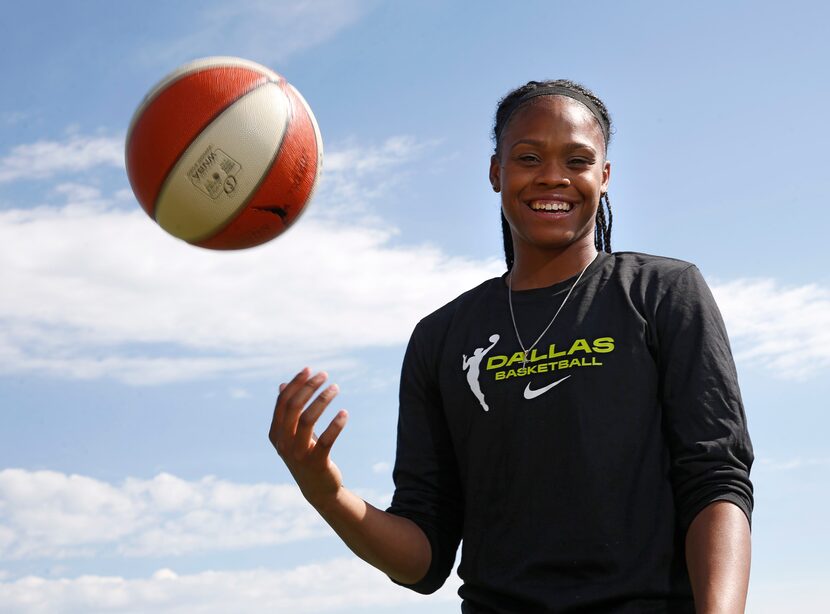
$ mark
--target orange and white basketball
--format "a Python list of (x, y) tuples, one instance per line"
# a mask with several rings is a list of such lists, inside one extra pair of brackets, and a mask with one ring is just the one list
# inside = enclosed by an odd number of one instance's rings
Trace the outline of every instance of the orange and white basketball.
[(239, 249), (259, 245), (276, 237), (295, 221), (310, 199), (322, 166), (322, 140), (313, 112), (298, 91), (276, 72), (251, 61), (229, 57), (213, 57), (190, 62), (173, 71), (151, 90), (135, 112), (126, 138), (126, 165), (130, 184), (141, 206), (167, 232), (194, 245), (214, 249)]

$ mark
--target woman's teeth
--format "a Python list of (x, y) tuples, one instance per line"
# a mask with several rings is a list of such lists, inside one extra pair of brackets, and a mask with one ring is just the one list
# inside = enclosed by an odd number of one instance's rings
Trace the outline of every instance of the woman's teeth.
[(536, 211), (561, 211), (565, 212), (571, 210), (572, 206), (570, 203), (558, 202), (531, 202), (530, 207)]

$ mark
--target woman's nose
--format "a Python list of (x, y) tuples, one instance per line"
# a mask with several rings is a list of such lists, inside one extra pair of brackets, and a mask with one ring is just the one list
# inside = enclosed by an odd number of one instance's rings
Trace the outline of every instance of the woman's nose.
[(536, 181), (539, 185), (544, 185), (553, 187), (566, 186), (570, 184), (570, 180), (566, 171), (562, 166), (555, 161), (549, 161), (539, 166)]

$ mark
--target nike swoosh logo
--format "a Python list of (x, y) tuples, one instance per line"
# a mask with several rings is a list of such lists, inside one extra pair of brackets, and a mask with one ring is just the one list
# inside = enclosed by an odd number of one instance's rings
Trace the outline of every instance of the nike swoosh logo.
[(543, 387), (536, 390), (532, 390), (529, 382), (524, 391), (524, 398), (530, 400), (535, 398), (541, 395), (570, 377), (569, 375)]

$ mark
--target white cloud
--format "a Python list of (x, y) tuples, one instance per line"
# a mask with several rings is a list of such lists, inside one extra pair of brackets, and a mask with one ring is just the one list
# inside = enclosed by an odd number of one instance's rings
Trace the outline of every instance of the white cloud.
[(0, 560), (44, 558), (87, 557), (112, 554), (134, 557), (176, 555), (259, 547), (332, 535), (330, 531), (294, 485), (266, 484), (241, 484), (209, 477), (189, 482), (164, 472), (151, 479), (128, 478), (117, 486), (88, 477), (51, 471), (29, 471), (21, 469), (0, 470)]
[(250, 392), (243, 388), (233, 388), (229, 390), (229, 394), (231, 398), (239, 400), (244, 399), (250, 398), (251, 396)]
[[(356, 216), (365, 216), (368, 212), (363, 204), (386, 193), (407, 174), (405, 169), (410, 162), (426, 149), (433, 147), (436, 143), (421, 142), (410, 136), (391, 137), (379, 145), (365, 147), (352, 143), (341, 144), (337, 149), (326, 153), (324, 164), (325, 181), (320, 188), (327, 204), (325, 212), (328, 215), (347, 216), (352, 219)], [(371, 216), (364, 219), (372, 220)]]
[[(416, 320), (471, 286), (503, 270), (499, 258), (483, 261), (452, 257), (432, 245), (394, 245), (399, 230), (370, 217), (371, 203), (392, 193), (404, 170), (428, 145), (408, 137), (395, 137), (369, 147), (347, 144), (328, 151), (323, 181), (309, 212), (284, 236), (261, 248), (233, 253), (218, 253), (191, 247), (164, 234), (137, 205), (124, 206), (124, 189), (110, 199), (84, 183), (59, 183), (53, 191), (67, 200), (64, 206), (0, 211), (0, 285), (13, 290), (0, 305), (0, 372), (36, 372), (77, 379), (109, 377), (132, 384), (153, 384), (220, 376), (256, 377), (309, 364), (326, 364), (330, 369), (355, 366), (348, 354), (358, 349), (404, 343)], [(740, 363), (768, 369), (781, 378), (803, 379), (830, 367), (830, 291), (818, 286), (784, 287), (772, 280), (738, 280), (713, 285)], [(51, 148), (64, 153), (94, 139), (76, 136)], [(39, 172), (59, 172), (61, 156), (45, 157)], [(112, 154), (80, 156), (89, 164), (116, 161)], [(19, 173), (2, 160), (0, 177)], [(98, 153), (114, 149), (114, 141), (99, 141)]]
[(396, 167), (409, 160), (416, 154), (428, 147), (430, 144), (422, 143), (409, 136), (396, 136), (388, 139), (379, 146), (361, 147), (355, 144), (347, 145), (342, 145), (336, 150), (326, 155), (325, 168), (327, 172), (346, 173), (350, 176), (356, 175), (363, 175)]
[(384, 461), (380, 461), (372, 464), (372, 469), (373, 473), (378, 474), (384, 474), (389, 473), (392, 468), (391, 462)]
[(0, 184), (23, 179), (44, 179), (60, 174), (84, 172), (99, 166), (124, 167), (124, 142), (122, 137), (86, 136), (75, 134), (62, 141), (49, 141), (45, 140), (15, 146), (0, 159)]
[(370, 612), (387, 613), (393, 608), (411, 604), (423, 604), (424, 610), (434, 613), (457, 612), (459, 600), (455, 592), (458, 586), (457, 578), (451, 578), (441, 590), (433, 596), (425, 597), (395, 585), (379, 571), (356, 559), (335, 559), (325, 562), (284, 570), (207, 571), (189, 575), (180, 575), (169, 569), (160, 569), (149, 578), (133, 579), (109, 576), (82, 576), (77, 578), (54, 580), (31, 576), (12, 581), (0, 581), (0, 599), (5, 613), (44, 612), (67, 614), (105, 611), (110, 612), (152, 612), (160, 614), (225, 614), (229, 612)]
[(768, 458), (760, 458), (757, 462), (761, 467), (776, 471), (786, 471), (814, 467), (823, 467), (830, 466), (830, 457), (820, 458), (811, 458), (796, 457), (783, 460)]
[(222, 2), (203, 6), (195, 10), (188, 9), (190, 29), (179, 33), (174, 40), (145, 44), (141, 52), (148, 61), (171, 63), (202, 56), (211, 56), (232, 51), (233, 55), (270, 62), (282, 60), (295, 53), (321, 44), (360, 19), (374, 2), (367, 0), (316, 0), (312, 2), (297, 2), (293, 0), (253, 0), (241, 3)]
[(11, 111), (9, 112), (4, 112), (0, 113), (0, 123), (2, 123), (11, 126), (17, 125), (30, 118), (30, 114), (26, 112), (20, 111)]
[[(0, 372), (36, 371), (72, 378), (112, 377), (134, 384), (158, 383), (221, 375), (254, 376), (324, 360), (329, 368), (348, 366), (346, 353), (355, 349), (404, 343), (416, 321), (462, 291), (501, 271), (498, 259), (483, 262), (451, 257), (429, 245), (393, 246), (396, 229), (335, 213), (351, 202), (358, 210), (368, 197), (360, 185), (376, 186), (376, 179), (389, 175), (386, 163), (370, 162), (358, 173), (351, 173), (343, 158), (355, 159), (356, 149), (332, 153), (334, 168), (325, 173), (320, 193), (306, 215), (286, 235), (265, 246), (241, 252), (213, 252), (192, 247), (166, 235), (136, 205), (129, 209), (109, 205), (96, 191), (77, 184), (64, 184), (57, 189), (70, 201), (64, 206), (0, 211), (0, 286), (13, 289), (8, 300), (0, 302)], [(420, 145), (408, 139), (394, 139), (371, 151), (392, 151), (399, 161), (409, 160)]]
[(788, 288), (771, 279), (752, 280), (740, 279), (712, 286), (713, 292), (723, 313), (734, 348), (736, 361), (752, 366), (761, 366), (780, 378), (800, 380), (813, 376), (830, 367), (830, 291), (815, 284)]
[(830, 600), (830, 589), (827, 582), (827, 570), (814, 568), (809, 572), (798, 577), (794, 574), (784, 578), (780, 572), (773, 577), (757, 578), (752, 578), (750, 584), (746, 611), (755, 614), (779, 614), (784, 612), (817, 613), (827, 611), (827, 605)]

